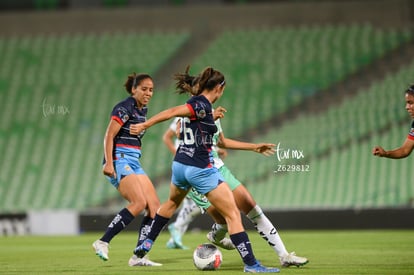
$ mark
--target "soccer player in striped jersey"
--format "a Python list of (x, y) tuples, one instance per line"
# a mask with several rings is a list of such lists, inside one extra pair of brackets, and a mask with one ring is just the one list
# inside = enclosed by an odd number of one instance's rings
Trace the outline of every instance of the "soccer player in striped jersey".
[[(220, 152), (223, 148), (243, 150), (250, 150), (268, 156), (274, 154), (273, 144), (263, 143), (256, 144), (243, 142), (231, 139), (225, 137), (221, 125), (219, 118), (215, 122), (218, 130), (213, 137), (213, 144), (212, 151), (214, 159), (214, 166), (218, 169), (233, 192), (237, 206), (249, 219), (254, 225), (260, 235), (272, 248), (276, 253), (282, 266), (286, 267), (291, 266), (301, 266), (307, 264), (309, 259), (302, 257), (296, 256), (294, 252), (289, 253), (286, 249), (284, 244), (277, 230), (261, 209), (245, 186), (236, 178), (223, 162)], [(175, 248), (182, 248), (181, 236), (186, 232), (188, 226), (197, 215), (206, 212), (217, 222), (212, 226), (212, 230), (208, 233), (207, 238), (215, 244), (225, 249), (235, 249), (229, 238), (225, 238), (227, 227), (217, 210), (213, 207), (205, 196), (197, 192), (192, 188), (186, 197), (191, 199), (193, 203), (188, 202), (180, 209), (176, 221), (168, 226), (171, 236), (166, 247)], [(188, 74), (189, 68), (187, 67), (185, 74), (176, 74), (176, 80), (181, 84), (176, 87), (184, 92), (187, 85), (196, 87), (197, 78)], [(174, 120), (164, 135), (163, 140), (169, 150), (175, 153), (172, 141), (173, 133), (176, 133), (177, 120)]]
[[(397, 159), (404, 158), (410, 155), (414, 148), (414, 119), (411, 124), (411, 128), (403, 144), (399, 147), (395, 149), (387, 151), (380, 146), (375, 146), (372, 150), (373, 155), (380, 157), (384, 157), (388, 158)], [(413, 120), (414, 118), (414, 85), (410, 85), (405, 92), (405, 108)]]
[[(146, 121), (147, 109), (147, 105), (152, 97), (154, 84), (152, 78), (147, 74), (137, 74), (135, 73), (128, 76), (126, 83), (124, 84), (125, 88), (130, 95), (129, 97), (115, 105), (112, 111), (110, 121), (107, 128), (104, 140), (104, 154), (103, 173), (111, 184), (117, 189), (121, 196), (129, 202), (127, 206), (120, 211), (112, 220), (102, 237), (94, 242), (92, 246), (98, 256), (105, 261), (109, 260), (108, 253), (108, 247), (111, 240), (121, 231), (138, 215), (144, 210), (147, 210), (139, 230), (137, 246), (145, 239), (160, 203), (154, 187), (151, 181), (143, 169), (139, 160), (141, 156), (141, 140), (145, 133), (145, 130), (136, 135), (130, 135), (130, 128), (131, 124), (140, 123)], [(134, 254), (129, 261), (130, 266), (158, 266), (162, 264), (153, 262), (146, 258), (139, 258)]]
[[(191, 188), (207, 197), (225, 219), (230, 237), (244, 263), (244, 272), (265, 273), (275, 273), (281, 271), (277, 268), (268, 268), (260, 264), (254, 256), (250, 241), (241, 221), (240, 213), (230, 189), (217, 169), (213, 165), (213, 157), (211, 152), (213, 143), (213, 135), (218, 130), (214, 122), (212, 104), (222, 96), (226, 83), (223, 74), (208, 66), (200, 75), (199, 86), (196, 95), (190, 98), (185, 105), (172, 107), (157, 114), (145, 122), (131, 126), (131, 133), (137, 134), (156, 124), (174, 117), (182, 117), (180, 130), (180, 144), (176, 152), (172, 166), (172, 180), (170, 186), (170, 195), (167, 201), (163, 203), (157, 212), (150, 230), (145, 241), (135, 248), (134, 252), (138, 257), (142, 257), (150, 251), (157, 237), (181, 203)], [(219, 113), (217, 117), (222, 117), (224, 113)]]

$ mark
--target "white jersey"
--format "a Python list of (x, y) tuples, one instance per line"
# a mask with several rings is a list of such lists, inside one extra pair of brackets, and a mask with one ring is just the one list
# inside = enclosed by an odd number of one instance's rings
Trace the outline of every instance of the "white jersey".
[[(216, 125), (218, 130), (217, 131), (214, 135), (213, 138), (213, 142), (212, 151), (213, 155), (214, 167), (218, 169), (224, 165), (224, 163), (218, 154), (218, 149), (217, 142), (218, 144), (219, 135), (222, 131), (221, 122), (220, 124), (220, 119), (217, 119), (215, 122)], [(176, 132), (177, 126), (177, 122), (182, 118), (177, 117), (173, 119), (173, 120), (169, 126), (169, 129), (174, 132)], [(179, 140), (176, 137), (174, 144), (176, 149), (179, 145)]]
[[(177, 124), (180, 119), (179, 117), (175, 117), (169, 126), (169, 129), (175, 133), (177, 128)], [(178, 148), (179, 144), (179, 140), (176, 138), (175, 137), (174, 145), (176, 149)]]
[(214, 164), (214, 168), (215, 166), (218, 169), (225, 165), (224, 164), (223, 160), (219, 157), (218, 150), (219, 149), (217, 143), (218, 145), (219, 136), (222, 131), (221, 122), (220, 124), (220, 119), (214, 120), (217, 127), (217, 131), (213, 136), (213, 144), (212, 149)]

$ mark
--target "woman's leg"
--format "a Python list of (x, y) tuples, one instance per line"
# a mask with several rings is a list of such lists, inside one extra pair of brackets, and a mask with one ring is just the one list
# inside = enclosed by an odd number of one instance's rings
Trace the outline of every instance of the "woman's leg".
[(129, 201), (129, 204), (118, 213), (115, 216), (111, 222), (108, 226), (103, 236), (92, 244), (98, 256), (105, 261), (109, 259), (108, 254), (108, 245), (111, 240), (120, 232), (147, 206), (147, 202), (140, 184), (139, 179), (136, 174), (131, 174), (125, 177), (119, 182), (118, 190), (122, 197)]
[(207, 197), (211, 203), (222, 215), (225, 219), (228, 227), (228, 231), (231, 239), (233, 243), (236, 247), (245, 265), (250, 266), (257, 264), (257, 261), (253, 253), (252, 247), (247, 234), (245, 231), (241, 221), (240, 213), (237, 207), (232, 193), (230, 189), (226, 183), (221, 183), (213, 190), (206, 194)]
[(141, 258), (147, 254), (150, 250), (154, 241), (155, 241), (161, 231), (168, 222), (171, 217), (175, 212), (188, 192), (188, 190), (184, 190), (177, 187), (171, 183), (170, 186), (170, 194), (168, 200), (161, 205), (156, 215), (152, 224), (151, 229), (147, 236), (147, 239), (140, 245), (135, 248), (134, 254)]

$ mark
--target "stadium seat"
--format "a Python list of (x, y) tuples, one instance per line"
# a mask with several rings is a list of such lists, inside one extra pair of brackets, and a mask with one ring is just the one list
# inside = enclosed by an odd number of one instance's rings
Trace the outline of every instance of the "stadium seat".
[[(414, 73), (414, 63), (411, 64), (388, 76), (382, 82), (376, 82), (370, 87), (358, 92), (356, 96), (348, 99), (337, 106), (333, 106), (326, 111), (316, 115), (299, 116), (288, 124), (273, 130), (269, 130), (267, 134), (254, 139), (255, 142), (281, 142), (285, 148), (301, 148), (306, 157), (302, 162), (310, 164), (311, 173), (274, 173), (275, 166), (286, 164), (291, 164), (293, 160), (280, 161), (275, 158), (269, 158), (246, 156), (241, 152), (231, 152), (226, 161), (233, 171), (248, 187), (262, 206), (282, 208), (305, 208), (336, 207), (340, 208), (357, 207), (386, 207), (403, 206), (410, 203), (413, 192), (409, 181), (410, 161), (398, 161), (372, 157), (371, 150), (375, 144), (380, 144), (385, 148), (394, 148), (402, 144), (409, 130), (410, 122), (403, 104), (403, 92)], [(258, 175), (246, 168), (260, 166), (263, 173)], [(292, 163), (301, 164), (300, 159)], [(373, 99), (378, 100), (373, 105)]]
[[(0, 150), (4, 171), (9, 171), (11, 177), (4, 174), (0, 177), (0, 194), (0, 210), (5, 211), (16, 211), (29, 208), (38, 209), (47, 207), (85, 209), (96, 206), (117, 195), (101, 174), (102, 140), (112, 105), (127, 96), (122, 85), (127, 74), (134, 71), (155, 74), (189, 38), (189, 32), (159, 32), (148, 33), (66, 34), (0, 38), (0, 92), (3, 99), (0, 104), (3, 111)], [(356, 70), (412, 38), (411, 32), (379, 29), (369, 25), (344, 25), (287, 26), (224, 30), (192, 64), (192, 72), (199, 72), (208, 64), (222, 71), (226, 75), (227, 89), (219, 104), (228, 109), (223, 124), (226, 136), (236, 137), (302, 102), (312, 95), (343, 79)], [(319, 159), (325, 154), (334, 155), (332, 151), (338, 145), (345, 147), (356, 142), (359, 138), (389, 124), (396, 118), (405, 119), (404, 110), (400, 111), (401, 102), (386, 93), (400, 89), (408, 75), (412, 75), (412, 69), (407, 69), (398, 80), (385, 80), (388, 89), (377, 89), (381, 84), (367, 92), (383, 91), (385, 103), (394, 104), (387, 112), (380, 108), (364, 111), (353, 108), (355, 102), (320, 115), (299, 117), (296, 122), (268, 132), (260, 137), (260, 141), (278, 142), (304, 151), (316, 173), (283, 174), (274, 176), (276, 160), (258, 155), (238, 157), (239, 152), (230, 155), (228, 162), (235, 174), (248, 184), (255, 184), (254, 190), (263, 195), (266, 207), (279, 207), (270, 192), (263, 192), (261, 186), (266, 186), (279, 194), (278, 200), (286, 207), (301, 207), (306, 200), (306, 205), (322, 206), (345, 201), (340, 197), (334, 201), (308, 193), (308, 186), (322, 190), (335, 190), (331, 185), (334, 174), (324, 175), (321, 167), (327, 170), (332, 160)], [(162, 134), (168, 124), (164, 123), (153, 127), (144, 137), (145, 153), (141, 161), (151, 178), (169, 177), (171, 157), (167, 150), (159, 150)], [(163, 109), (184, 102), (185, 98), (174, 95), (171, 88), (157, 90), (151, 102), (150, 116)], [(366, 110), (370, 96), (358, 98)], [(331, 130), (335, 128), (350, 130), (340, 134)]]

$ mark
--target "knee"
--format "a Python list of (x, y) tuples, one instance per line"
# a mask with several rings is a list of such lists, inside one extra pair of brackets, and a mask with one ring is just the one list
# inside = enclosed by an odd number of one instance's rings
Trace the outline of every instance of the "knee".
[(128, 206), (128, 209), (131, 213), (132, 215), (136, 216), (142, 212), (146, 206), (145, 202), (136, 201), (132, 201)]
[(229, 211), (228, 210), (226, 217), (225, 215), (225, 219), (227, 220), (227, 222), (231, 221), (229, 222), (241, 222), (241, 220), (240, 211), (238, 209), (234, 209)]
[(148, 213), (151, 217), (155, 217), (155, 215), (160, 207), (160, 205), (159, 201), (155, 202), (152, 202), (148, 203), (147, 209)]
[(167, 201), (161, 205), (158, 211), (158, 213), (162, 216), (170, 218), (175, 212), (177, 209), (179, 205), (177, 205), (174, 201), (170, 200)]

